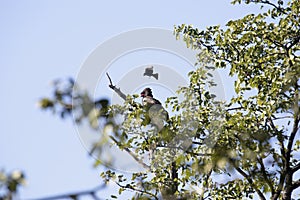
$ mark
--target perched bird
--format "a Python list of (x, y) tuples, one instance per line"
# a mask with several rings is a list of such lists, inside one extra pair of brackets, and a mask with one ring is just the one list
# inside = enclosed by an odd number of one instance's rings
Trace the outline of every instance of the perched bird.
[(147, 112), (147, 116), (145, 118), (145, 125), (150, 123), (156, 127), (158, 132), (159, 131), (162, 130), (165, 124), (165, 123), (168, 119), (168, 114), (161, 104), (161, 102), (153, 97), (152, 90), (149, 88), (145, 88), (141, 93), (141, 97), (143, 98), (142, 103)]
[(146, 88), (141, 92), (141, 96), (143, 99), (143, 106), (149, 106), (157, 104), (161, 105), (161, 102), (158, 100), (154, 98), (153, 97), (152, 90), (150, 88)]
[(143, 76), (147, 76), (151, 77), (151, 76), (155, 78), (157, 81), (158, 79), (158, 73), (153, 74), (155, 73), (153, 73), (154, 69), (153, 71), (153, 66), (145, 68), (145, 72), (144, 72)]

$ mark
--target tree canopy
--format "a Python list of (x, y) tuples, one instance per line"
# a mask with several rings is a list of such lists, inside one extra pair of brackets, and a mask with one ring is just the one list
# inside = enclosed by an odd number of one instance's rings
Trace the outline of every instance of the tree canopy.
[[(190, 25), (180, 25), (175, 27), (175, 33), (178, 39), (183, 39), (189, 48), (198, 50), (196, 69), (189, 73), (189, 85), (177, 91), (184, 98), (170, 97), (164, 104), (175, 112), (166, 120), (163, 129), (153, 125), (152, 112), (157, 116), (158, 110), (143, 107), (136, 100), (138, 95), (127, 95), (123, 105), (110, 105), (108, 99), (93, 100), (86, 92), (78, 90), (75, 82), (71, 79), (65, 84), (58, 82), (54, 89), (53, 97), (40, 100), (41, 108), (54, 110), (64, 117), (68, 114), (74, 114), (77, 124), (87, 118), (92, 127), (99, 132), (99, 139), (91, 150), (92, 154), (96, 152), (99, 158), (94, 165), (107, 165), (109, 161), (101, 159), (107, 145), (113, 145), (132, 156), (145, 169), (128, 176), (108, 168), (101, 176), (106, 181), (114, 181), (119, 187), (119, 195), (126, 190), (135, 191), (134, 199), (251, 199), (278, 199), (291, 200), (293, 193), (300, 185), (300, 177), (296, 175), (300, 168), (299, 151), (300, 146), (299, 131), (300, 110), (299, 105), (300, 47), (300, 4), (298, 0), (285, 1), (245, 0), (233, 0), (232, 4), (251, 3), (262, 5), (261, 13), (247, 15), (240, 19), (229, 21), (225, 27), (211, 26), (204, 30), (200, 30)], [(210, 71), (228, 67), (230, 76), (235, 78), (234, 86), (235, 94), (227, 101), (219, 101), (209, 88), (216, 86)], [(112, 194), (111, 198), (117, 198), (117, 194)], [(292, 198), (300, 198), (299, 194)]]

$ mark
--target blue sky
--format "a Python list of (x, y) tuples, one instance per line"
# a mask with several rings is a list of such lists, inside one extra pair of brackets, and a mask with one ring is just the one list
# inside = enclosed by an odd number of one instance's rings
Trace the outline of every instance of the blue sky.
[(178, 25), (183, 23), (192, 24), (200, 28), (204, 28), (209, 25), (224, 25), (228, 20), (238, 18), (250, 13), (257, 12), (259, 7), (253, 6), (232, 6), (229, 1), (212, 0), (208, 1), (193, 0), (181, 1), (136, 1), (106, 1), (42, 0), (10, 1), (0, 0), (0, 90), (2, 94), (0, 100), (1, 120), (0, 145), (0, 167), (7, 170), (20, 169), (26, 171), (27, 185), (21, 192), (21, 199), (34, 198), (91, 188), (102, 183), (99, 177), (101, 169), (92, 169), (93, 160), (89, 158), (78, 137), (74, 126), (71, 120), (62, 120), (48, 112), (42, 112), (36, 105), (39, 98), (50, 94), (51, 88), (50, 82), (54, 79), (72, 76), (76, 76), (82, 64), (96, 47), (110, 38), (123, 32), (146, 27), (155, 27), (167, 29), (172, 29), (174, 25)]

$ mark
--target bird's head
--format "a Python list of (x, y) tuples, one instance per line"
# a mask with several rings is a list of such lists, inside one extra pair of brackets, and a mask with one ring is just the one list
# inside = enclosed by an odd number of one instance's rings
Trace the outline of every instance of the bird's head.
[(153, 97), (152, 92), (153, 91), (149, 88), (145, 88), (141, 93), (141, 97), (145, 97), (148, 96)]

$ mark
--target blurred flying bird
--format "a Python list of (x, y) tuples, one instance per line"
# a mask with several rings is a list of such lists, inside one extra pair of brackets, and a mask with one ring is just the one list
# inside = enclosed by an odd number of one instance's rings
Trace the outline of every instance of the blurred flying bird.
[(154, 77), (157, 81), (158, 79), (158, 73), (155, 73), (154, 75), (153, 70), (153, 66), (152, 66), (145, 68), (145, 71), (143, 75), (143, 76), (147, 76), (152, 77), (150, 76)]

